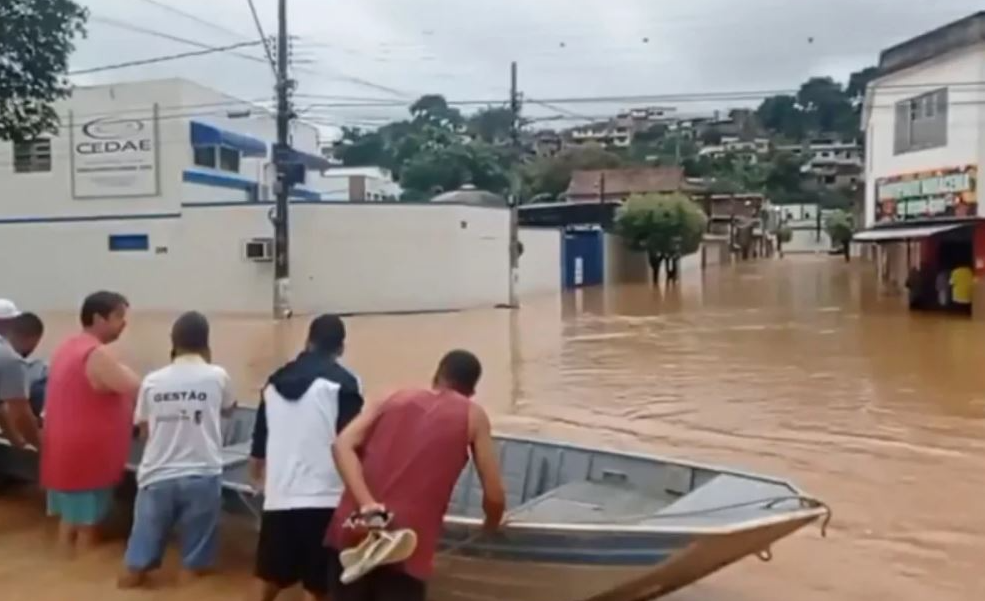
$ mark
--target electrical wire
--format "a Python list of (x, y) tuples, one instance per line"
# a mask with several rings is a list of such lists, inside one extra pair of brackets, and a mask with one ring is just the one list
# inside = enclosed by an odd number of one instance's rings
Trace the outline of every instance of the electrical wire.
[(236, 37), (244, 40), (251, 38), (241, 33), (219, 25), (201, 17), (172, 6), (158, 0), (139, 0), (145, 3), (177, 15), (233, 37)]
[[(139, 26), (112, 18), (93, 15), (89, 17), (91, 21), (133, 32), (169, 40), (171, 41), (204, 49), (209, 49), (214, 48), (207, 44), (156, 30)], [(255, 62), (267, 63), (266, 59), (261, 58), (241, 53), (229, 51), (229, 54), (238, 57)]]
[(257, 11), (253, 0), (247, 0), (252, 16), (256, 28), (261, 40), (264, 44), (264, 49), (275, 79), (279, 78), (277, 70), (277, 66), (266, 35), (263, 29), (262, 24)]
[(201, 50), (167, 55), (146, 59), (136, 60), (70, 71), (66, 75), (74, 76), (119, 69), (158, 63), (206, 55), (219, 52), (224, 52), (240, 48), (258, 45), (262, 41), (249, 41), (229, 45), (206, 48)]

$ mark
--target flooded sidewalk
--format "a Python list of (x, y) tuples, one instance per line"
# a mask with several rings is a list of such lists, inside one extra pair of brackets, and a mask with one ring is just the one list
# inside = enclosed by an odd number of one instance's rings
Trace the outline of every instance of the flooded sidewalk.
[[(496, 429), (745, 468), (788, 478), (833, 506), (834, 520), (826, 540), (812, 527), (776, 545), (771, 564), (749, 559), (669, 598), (674, 601), (927, 601), (970, 601), (985, 598), (985, 578), (979, 564), (985, 547), (985, 516), (979, 504), (985, 483), (985, 326), (959, 317), (909, 314), (902, 301), (877, 295), (871, 266), (822, 257), (789, 258), (690, 275), (677, 290), (661, 291), (642, 286), (578, 291), (559, 297), (526, 299), (520, 311), (487, 310), (416, 316), (373, 316), (350, 318), (346, 363), (361, 376), (370, 396), (378, 397), (400, 386), (426, 384), (439, 357), (453, 346), (474, 349), (486, 365), (478, 399), (493, 411)], [(50, 552), (40, 503), (27, 496), (0, 494), (0, 599), (10, 600), (119, 599), (177, 600), (193, 593), (200, 599), (241, 598), (247, 585), (253, 542), (249, 535), (227, 536), (226, 573), (186, 590), (168, 586), (150, 593), (116, 592), (112, 582), (122, 554), (114, 547), (83, 564), (62, 564)], [(283, 325), (251, 316), (213, 316), (214, 357), (232, 373), (242, 402), (253, 405), (270, 370), (300, 349), (308, 322), (301, 317)], [(167, 361), (170, 316), (143, 314), (137, 306), (118, 351), (144, 372)], [(75, 315), (48, 315), (44, 355), (62, 334), (75, 328)]]

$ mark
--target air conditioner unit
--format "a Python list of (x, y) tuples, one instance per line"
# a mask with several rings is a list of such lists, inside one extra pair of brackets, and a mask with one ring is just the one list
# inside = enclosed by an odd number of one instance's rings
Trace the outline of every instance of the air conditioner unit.
[(273, 240), (270, 238), (255, 238), (247, 240), (243, 243), (243, 255), (246, 260), (256, 262), (271, 262), (273, 259)]

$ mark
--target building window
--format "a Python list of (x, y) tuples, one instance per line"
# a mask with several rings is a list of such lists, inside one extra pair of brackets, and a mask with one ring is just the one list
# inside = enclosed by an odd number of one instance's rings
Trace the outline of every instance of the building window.
[(226, 171), (235, 173), (239, 173), (240, 169), (240, 153), (236, 150), (225, 147), (219, 147), (219, 170)]
[(14, 172), (21, 173), (50, 172), (52, 168), (51, 139), (36, 139), (27, 141), (13, 143), (14, 165)]
[(108, 241), (109, 251), (113, 252), (136, 251), (149, 251), (149, 237), (145, 234), (123, 234), (121, 235), (110, 235)]
[(202, 146), (193, 148), (193, 164), (200, 167), (212, 168), (216, 168), (216, 147), (212, 146)]
[(898, 154), (947, 146), (948, 88), (943, 88), (900, 102), (896, 104), (894, 152)]

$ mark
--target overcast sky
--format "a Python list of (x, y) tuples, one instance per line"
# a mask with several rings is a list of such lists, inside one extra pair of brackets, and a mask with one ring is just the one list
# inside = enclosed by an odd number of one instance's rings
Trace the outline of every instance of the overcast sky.
[[(810, 75), (830, 75), (844, 79), (851, 71), (876, 63), (881, 49), (982, 9), (982, 0), (937, 0), (923, 4), (886, 0), (289, 0), (289, 23), (293, 35), (300, 108), (319, 101), (316, 95), (405, 100), (427, 92), (442, 93), (452, 100), (505, 99), (508, 94), (510, 60), (519, 61), (521, 90), (531, 99), (779, 90), (795, 88)], [(191, 46), (112, 26), (100, 20), (107, 18), (212, 45), (234, 44), (257, 36), (247, 0), (82, 0), (92, 12), (88, 38), (80, 43), (71, 65), (77, 69), (192, 50)], [(79, 84), (177, 76), (188, 77), (244, 99), (270, 98), (273, 79), (268, 65), (224, 54), (76, 77)], [(373, 123), (383, 117), (401, 115), (401, 108), (319, 109), (309, 112), (325, 122)], [(616, 104), (564, 104), (560, 108), (586, 116), (608, 114), (629, 106)], [(267, 36), (276, 32), (276, 0), (254, 0)], [(552, 115), (552, 110), (527, 103), (526, 112), (535, 116)], [(710, 105), (675, 102), (680, 111), (707, 110)], [(262, 57), (259, 47), (241, 52)], [(203, 24), (175, 11), (198, 17)]]

